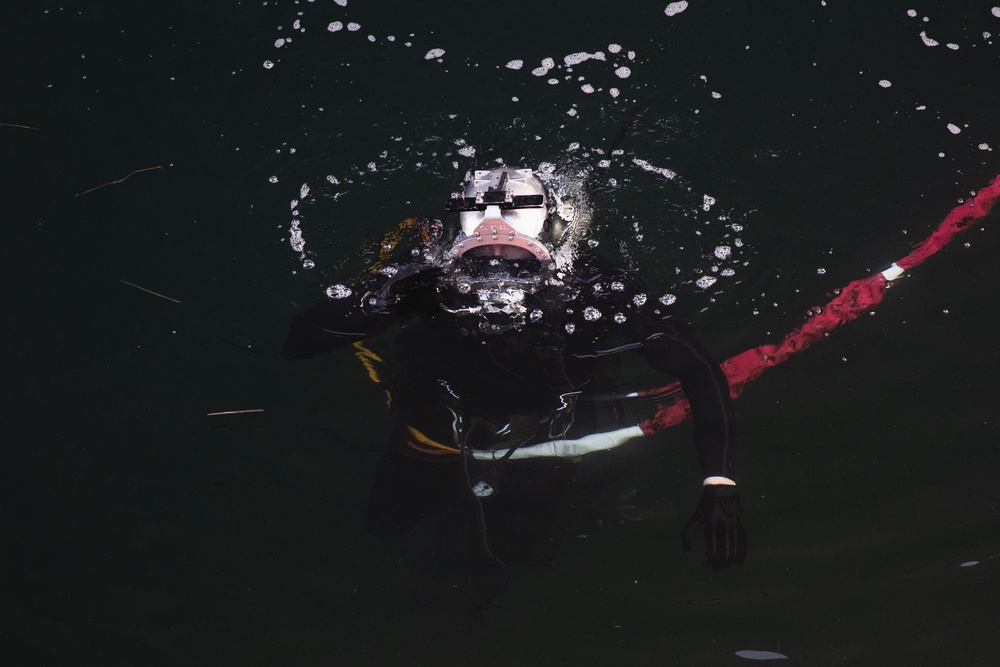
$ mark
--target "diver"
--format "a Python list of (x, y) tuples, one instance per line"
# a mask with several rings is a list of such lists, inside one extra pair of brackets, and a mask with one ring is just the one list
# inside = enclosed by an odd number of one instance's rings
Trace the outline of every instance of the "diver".
[[(409, 220), (383, 241), (377, 261), (355, 281), (327, 289), (328, 299), (294, 316), (282, 354), (286, 359), (304, 359), (351, 344), (378, 382), (391, 370), (388, 393), (392, 420), (390, 443), (378, 466), (370, 500), (368, 526), (375, 534), (404, 534), (428, 514), (445, 512), (459, 498), (473, 498), (477, 508), (483, 549), (487, 553), (484, 518), (500, 508), (522, 526), (545, 522), (542, 509), (551, 505), (569, 482), (581, 457), (643, 435), (627, 406), (630, 393), (613, 371), (624, 355), (634, 355), (657, 372), (678, 379), (689, 403), (704, 486), (700, 502), (682, 532), (682, 547), (690, 551), (692, 534), (704, 532), (705, 564), (717, 569), (744, 562), (748, 549), (733, 472), (734, 422), (728, 383), (720, 368), (686, 325), (646, 292), (635, 276), (581, 247), (582, 225), (531, 169), (500, 167), (471, 174), (461, 190), (448, 197), (445, 210), (458, 216), (458, 228), (433, 220)], [(369, 340), (385, 331), (387, 352), (372, 350)]]

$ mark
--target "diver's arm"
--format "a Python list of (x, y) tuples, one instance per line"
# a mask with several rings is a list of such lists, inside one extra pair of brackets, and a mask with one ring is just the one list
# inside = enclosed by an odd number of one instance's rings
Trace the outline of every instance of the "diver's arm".
[(690, 404), (691, 414), (695, 427), (695, 437), (701, 471), (706, 480), (722, 478), (731, 483), (733, 476), (732, 456), (736, 439), (732, 402), (727, 379), (718, 365), (687, 327), (672, 318), (661, 323), (656, 332), (649, 336), (640, 350), (653, 368), (678, 379)]
[(340, 299), (330, 298), (293, 317), (288, 337), (282, 351), (282, 356), (287, 359), (306, 359), (375, 336), (396, 323), (414, 316), (433, 314), (439, 307), (441, 290), (439, 283), (442, 273), (435, 267), (416, 266), (401, 270), (390, 278), (380, 275), (367, 281), (352, 291), (357, 295)]
[(282, 357), (286, 359), (304, 359), (313, 357), (370, 337), (388, 328), (400, 316), (390, 311), (372, 312), (366, 311), (358, 301), (345, 299), (337, 300), (332, 299), (320, 303), (293, 317), (287, 339), (282, 350)]
[(733, 477), (732, 455), (735, 443), (733, 412), (728, 382), (719, 366), (703, 348), (688, 328), (672, 319), (662, 321), (661, 330), (650, 335), (642, 349), (651, 366), (678, 379), (688, 399), (695, 428), (695, 436), (702, 473), (704, 478), (702, 496), (694, 512), (682, 532), (682, 546), (685, 551), (691, 550), (692, 535), (702, 531), (705, 541), (705, 565), (718, 569), (743, 562), (747, 555), (747, 537), (741, 522), (739, 497)]

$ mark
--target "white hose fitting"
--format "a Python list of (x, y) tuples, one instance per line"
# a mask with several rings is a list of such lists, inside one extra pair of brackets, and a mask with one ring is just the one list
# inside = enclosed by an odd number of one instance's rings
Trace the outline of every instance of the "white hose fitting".
[(885, 279), (889, 281), (893, 281), (900, 277), (904, 274), (904, 270), (895, 263), (892, 263), (891, 267), (887, 269), (880, 273)]

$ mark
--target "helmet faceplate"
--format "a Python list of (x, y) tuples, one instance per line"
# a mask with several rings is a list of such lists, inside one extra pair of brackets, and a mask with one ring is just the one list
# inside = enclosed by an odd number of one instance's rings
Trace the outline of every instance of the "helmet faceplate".
[(514, 259), (531, 258), (546, 261), (552, 260), (549, 250), (539, 239), (547, 216), (545, 191), (541, 182), (530, 169), (497, 168), (493, 170), (476, 171), (473, 179), (462, 192), (453, 194), (448, 201), (447, 210), (459, 212), (462, 233), (448, 253), (452, 258), (467, 254), (474, 256), (496, 256)]

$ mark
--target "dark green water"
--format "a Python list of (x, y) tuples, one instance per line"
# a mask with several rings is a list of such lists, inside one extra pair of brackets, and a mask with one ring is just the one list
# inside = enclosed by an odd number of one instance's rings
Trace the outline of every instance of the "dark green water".
[[(698, 473), (688, 428), (585, 464), (583, 477), (611, 476), (635, 493), (625, 518), (556, 545), (549, 564), (493, 569), (477, 560), (448, 557), (429, 534), (394, 542), (370, 537), (362, 525), (373, 468), (388, 434), (382, 394), (348, 351), (298, 365), (278, 358), (290, 316), (363, 262), (358, 248), (405, 217), (433, 215), (467, 170), (499, 160), (562, 168), (611, 159), (606, 175), (591, 186), (596, 239), (621, 235), (647, 284), (678, 296), (678, 306), (721, 358), (782, 337), (833, 289), (884, 268), (934, 227), (954, 205), (1000, 173), (997, 77), (1000, 18), (991, 1), (730, 3), (699, 0), (670, 17), (661, 3), (506, 3), (486, 11), (447, 3), (228, 2), (212, 3), (23, 2), (4, 11), (0, 141), (7, 346), (0, 474), (0, 664), (726, 665), (744, 662), (737, 650), (773, 651), (805, 664), (990, 665), (994, 660), (998, 563), (996, 394), (997, 214), (897, 283), (876, 311), (750, 385), (739, 402), (740, 474), (752, 554), (745, 566), (714, 573), (680, 550), (678, 534), (697, 497)], [(288, 243), (293, 199), (299, 212), (310, 270)], [(714, 267), (735, 269), (706, 290), (692, 283)], [(711, 254), (723, 243), (738, 251), (722, 265)], [(263, 409), (263, 413), (208, 417), (212, 411)], [(567, 69), (564, 56), (603, 53)], [(546, 57), (556, 65), (541, 77), (531, 73)], [(624, 127), (619, 155), (606, 154)], [(676, 172), (670, 180), (641, 164)]]

